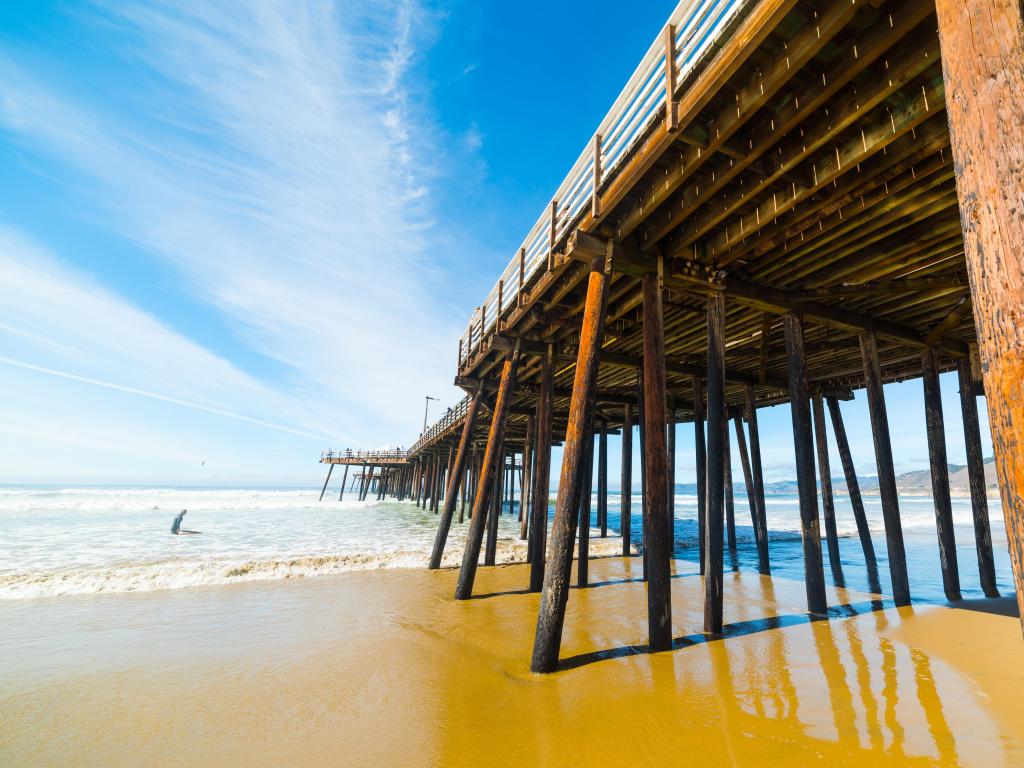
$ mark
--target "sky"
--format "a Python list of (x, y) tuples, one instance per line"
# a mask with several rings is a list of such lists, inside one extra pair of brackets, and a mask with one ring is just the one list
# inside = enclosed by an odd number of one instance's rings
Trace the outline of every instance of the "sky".
[[(675, 5), (669, 0), (649, 0), (623, 15), (611, 0), (506, 3), (396, 0), (6, 0), (0, 6), (0, 435), (0, 482), (316, 485), (320, 450), (410, 445), (420, 431), (426, 394), (436, 415), (463, 396), (452, 384), (458, 340), (466, 323), (545, 206)], [(928, 464), (920, 381), (886, 387), (897, 469), (917, 469)], [(784, 406), (760, 411), (766, 478), (793, 477), (790, 411)], [(864, 396), (843, 406), (858, 471), (875, 474)], [(950, 461), (962, 463), (964, 452), (955, 377), (942, 376)], [(693, 473), (692, 428), (680, 427), (677, 456), (679, 482)], [(587, 55), (566, 56), (566, 38), (614, 43), (578, 48)], [(612, 438), (610, 471), (618, 477), (618, 441)], [(991, 452), (982, 402), (985, 454)]]

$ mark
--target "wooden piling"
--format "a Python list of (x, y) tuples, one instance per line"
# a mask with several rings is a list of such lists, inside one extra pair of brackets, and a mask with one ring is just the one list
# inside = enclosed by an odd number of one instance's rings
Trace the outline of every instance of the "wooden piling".
[(440, 566), (456, 503), (456, 496), (460, 485), (464, 485), (464, 475), (480, 403), (484, 388), (481, 384), (475, 391), (468, 405), (458, 447), (451, 470), (451, 475), (446, 496), (443, 512), (441, 516), (429, 564), (429, 569), (436, 569)]
[(985, 477), (978, 412), (973, 378), (970, 362), (966, 357), (957, 361), (959, 390), (964, 431), (968, 475), (972, 504), (972, 512), (977, 558), (981, 585), (985, 595), (990, 598), (1000, 596), (996, 584)]
[(593, 417), (593, 394), (596, 389), (600, 347), (602, 343), (609, 276), (605, 272), (605, 259), (598, 257), (591, 265), (569, 410), (569, 414), (558, 493), (536, 630), (531, 666), (533, 672), (550, 672), (556, 669), (569, 585), (575, 534), (575, 518), (582, 489), (582, 470)]
[(593, 466), (594, 450), (594, 436), (592, 431), (587, 442), (587, 453), (582, 471), (584, 476), (578, 516), (579, 524), (579, 532), (577, 562), (577, 585), (585, 588), (589, 582), (589, 547), (591, 523)]
[(848, 495), (852, 506), (859, 537), (866, 562), (869, 566), (876, 566), (876, 558), (856, 473), (838, 401), (833, 395), (826, 398), (847, 486)]
[[(528, 540), (530, 516), (529, 498), (533, 480), (531, 476), (533, 460), (535, 421), (532, 416), (527, 419), (527, 431), (524, 444), (523, 459), (523, 474), (521, 483), (520, 510), (520, 540)], [(532, 552), (528, 545), (528, 559), (532, 561)]]
[(704, 399), (703, 382), (699, 376), (693, 375), (692, 380), (694, 411), (695, 449), (697, 501), (699, 564), (700, 574), (705, 574), (705, 536), (707, 504), (706, 486), (706, 475), (707, 469), (704, 418)]
[(725, 461), (727, 426), (724, 370), (725, 340), (724, 335), (725, 307), (723, 294), (717, 291), (707, 298), (707, 518), (705, 528), (705, 570), (704, 633), (721, 635), (723, 623), (723, 536)]
[[(642, 366), (637, 379), (637, 411), (641, 488), (641, 521), (642, 531), (646, 531), (648, 511), (648, 503), (646, 461), (645, 423), (644, 414), (645, 409), (643, 387)], [(647, 568), (647, 541), (642, 541), (643, 545), (642, 552), (642, 579), (645, 583), (648, 577)]]
[(931, 479), (944, 592), (949, 601), (961, 600), (958, 565), (949, 486), (948, 465), (937, 358), (934, 348), (928, 347), (922, 351), (922, 376)]
[(620, 530), (622, 538), (622, 553), (625, 558), (631, 555), (631, 514), (632, 492), (632, 405), (627, 402), (624, 406), (624, 415), (622, 431), (620, 490)]
[(1017, 0), (977, 0), (971, 3), (937, 0), (936, 4), (949, 125), (965, 250), (997, 473), (1020, 617), (1024, 624), (1024, 399), (1021, 395), (1024, 378), (1024, 218), (1021, 214), (1024, 186), (1021, 149), (1024, 145), (1024, 48), (1024, 6)]
[(827, 606), (824, 582), (820, 532), (817, 510), (817, 492), (814, 474), (813, 442), (806, 376), (802, 320), (796, 313), (788, 313), (784, 319), (784, 325), (791, 411), (792, 417), (804, 561), (805, 583), (808, 611), (817, 614), (824, 614)]
[(342, 501), (348, 474), (349, 470), (349, 465), (345, 464), (343, 475), (343, 480), (341, 484), (338, 500)]
[(676, 441), (676, 423), (674, 409), (670, 404), (667, 410), (667, 470), (666, 474), (667, 488), (667, 511), (670, 529), (674, 531), (675, 511), (675, 495), (676, 475), (675, 471)]
[(439, 501), (445, 468), (439, 451), (435, 456), (434, 474), (431, 495), (431, 510), (436, 514), (439, 510)]
[(546, 554), (548, 509), (550, 486), (551, 432), (551, 404), (553, 349), (549, 344), (547, 352), (542, 358), (535, 417), (536, 432), (535, 443), (535, 460), (533, 474), (533, 488), (531, 492), (531, 545), (532, 555), (530, 571), (530, 592), (539, 592), (543, 586)]
[(751, 525), (755, 535), (755, 543), (757, 540), (757, 533), (759, 526), (758, 514), (755, 490), (754, 489), (750, 461), (747, 449), (746, 440), (741, 417), (737, 415), (733, 418), (738, 450), (741, 460), (741, 466), (751, 518)]
[(325, 492), (331, 476), (333, 469), (334, 464), (329, 464), (328, 472), (320, 495), (318, 501), (322, 501)]
[[(494, 485), (491, 498), (491, 503), (486, 520), (487, 527), (484, 560), (485, 566), (492, 566), (496, 564), (496, 550), (501, 510), (502, 512), (505, 471), (503, 470), (495, 473), (493, 480)], [(502, 452), (502, 465), (504, 465), (505, 458)]]
[(517, 338), (514, 348), (504, 363), (491, 420), (481, 473), (473, 506), (472, 517), (455, 594), (455, 599), (467, 599), (471, 596), (483, 538), (489, 500), (495, 476), (500, 470), (505, 422), (520, 359), (520, 342)]
[(725, 432), (724, 458), (725, 494), (726, 534), (729, 549), (734, 552), (737, 548), (735, 521), (735, 508), (730, 439), (727, 426)]
[(812, 400), (813, 421), (819, 479), (821, 486), (821, 499), (831, 571), (838, 587), (844, 585), (839, 547), (827, 436), (825, 423), (823, 398), (820, 391), (815, 391)]
[(755, 535), (759, 560), (759, 573), (770, 574), (770, 566), (766, 509), (757, 414), (753, 386), (747, 385), (744, 390), (744, 407), (749, 435), (749, 456), (751, 473), (757, 516), (757, 522), (755, 526)]
[(644, 531), (647, 571), (649, 645), (655, 651), (668, 650), (672, 647), (671, 581), (670, 562), (672, 547), (672, 532), (668, 530), (666, 473), (667, 469), (666, 420), (666, 383), (662, 299), (659, 275), (648, 273), (642, 277), (643, 312), (643, 338), (644, 424), (646, 493), (649, 497)]
[(894, 602), (898, 605), (910, 604), (910, 593), (891, 445), (876, 338), (872, 331), (860, 334), (860, 344), (878, 474), (879, 490), (887, 543), (887, 550)]
[(608, 457), (607, 424), (602, 422), (599, 434), (598, 457), (598, 482), (597, 491), (598, 519), (602, 538), (607, 538), (608, 524), (607, 516), (608, 504)]

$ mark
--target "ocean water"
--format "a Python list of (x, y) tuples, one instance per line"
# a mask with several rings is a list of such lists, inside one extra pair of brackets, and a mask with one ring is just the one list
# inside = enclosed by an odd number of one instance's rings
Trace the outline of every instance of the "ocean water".
[[(426, 566), (436, 531), (438, 516), (409, 502), (317, 499), (320, 490), (253, 490), (90, 488), (0, 488), (0, 599), (29, 599), (56, 595), (143, 591), (260, 580), (303, 577), (363, 569)], [(904, 496), (899, 503), (916, 598), (942, 598), (931, 497)], [(773, 572), (799, 578), (803, 569), (796, 495), (779, 495), (766, 498)], [(878, 585), (879, 576), (866, 572), (848, 498), (836, 497), (843, 577), (850, 587), (865, 589)], [(953, 507), (964, 596), (979, 596), (969, 499), (954, 499)], [(696, 496), (676, 495), (675, 556), (684, 560), (697, 558)], [(727, 555), (726, 568), (757, 568), (747, 498), (736, 494), (737, 552)], [(507, 504), (499, 526), (499, 563), (523, 559), (526, 547), (518, 539), (517, 514), (508, 514)], [(989, 502), (1000, 589), (1012, 589), (999, 500)], [(880, 587), (888, 592), (881, 508), (877, 498), (868, 496), (865, 504), (879, 559)], [(446, 552), (445, 565), (458, 564), (468, 524), (457, 524), (457, 512)], [(620, 521), (618, 492), (609, 493), (609, 533), (618, 534)], [(632, 538), (638, 543), (642, 532), (640, 495), (632, 496)], [(200, 531), (200, 535), (170, 535), (171, 522), (180, 509), (188, 509), (182, 528)], [(596, 496), (592, 501), (592, 515), (596, 515)]]

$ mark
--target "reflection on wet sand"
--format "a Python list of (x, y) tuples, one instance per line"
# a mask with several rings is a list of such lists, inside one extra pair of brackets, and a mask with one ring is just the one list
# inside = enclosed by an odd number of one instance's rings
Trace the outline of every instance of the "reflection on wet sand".
[[(10, 738), (0, 743), (0, 764), (57, 765), (72, 751), (80, 764), (130, 765), (144, 762), (171, 766), (211, 762), (243, 764), (566, 765), (679, 763), (928, 765), (951, 764), (1000, 765), (1018, 759), (1024, 738), (1024, 719), (1009, 698), (994, 698), (970, 651), (943, 649), (943, 656), (902, 637), (940, 616), (966, 644), (981, 646), (994, 627), (1015, 629), (1016, 618), (936, 607), (895, 609), (870, 595), (835, 588), (829, 591), (830, 619), (810, 621), (803, 611), (803, 583), (736, 571), (725, 576), (727, 637), (702, 636), (703, 586), (691, 563), (677, 562), (673, 583), (674, 651), (646, 652), (646, 608), (640, 558), (593, 560), (594, 587), (573, 591), (567, 611), (562, 657), (578, 660), (551, 676), (533, 676), (526, 666), (539, 596), (520, 592), (529, 572), (522, 566), (480, 569), (479, 592), (495, 596), (466, 604), (450, 599), (454, 571), (359, 572), (307, 582), (250, 585), (167, 595), (123, 595), (89, 602), (57, 600), (23, 611), (3, 609), (7, 633), (0, 640), (0, 658), (21, 660), (18, 670), (2, 669), (0, 717)], [(1024, 651), (1019, 644), (1006, 646), (1004, 664), (1024, 670)]]

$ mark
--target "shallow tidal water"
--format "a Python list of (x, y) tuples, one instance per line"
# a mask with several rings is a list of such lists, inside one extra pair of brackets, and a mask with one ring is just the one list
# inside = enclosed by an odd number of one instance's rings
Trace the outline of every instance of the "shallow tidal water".
[[(376, 568), (420, 568), (427, 562), (437, 529), (437, 515), (410, 502), (346, 500), (337, 502), (335, 488), (319, 503), (317, 490), (90, 488), (86, 489), (0, 488), (0, 601), (60, 595), (131, 592), (302, 577)], [(942, 598), (932, 499), (907, 495), (899, 500), (915, 597)], [(879, 563), (879, 579), (865, 570), (848, 498), (836, 497), (843, 577), (852, 587), (876, 593), (888, 584), (881, 510), (877, 497), (864, 497)], [(796, 495), (777, 495), (765, 499), (773, 566), (792, 578), (803, 572)], [(953, 500), (959, 558), (965, 597), (980, 596), (969, 500)], [(697, 558), (696, 497), (676, 494), (675, 556), (688, 561)], [(756, 556), (746, 496), (737, 494), (735, 509), (738, 546), (734, 557), (727, 552), (726, 567), (756, 568)], [(506, 503), (499, 525), (499, 563), (525, 559), (526, 545), (518, 539), (518, 501), (512, 515)], [(1008, 558), (999, 503), (989, 502), (1000, 589), (1010, 589)], [(460, 562), (468, 522), (453, 524), (444, 563), (451, 566)], [(609, 533), (616, 536), (620, 527), (619, 493), (609, 493)], [(182, 528), (202, 531), (200, 535), (171, 536), (171, 521), (180, 509), (189, 509)], [(632, 538), (639, 546), (641, 496), (632, 496)], [(593, 531), (591, 554), (616, 551), (614, 546), (603, 546)], [(592, 501), (592, 520), (596, 523), (596, 496)]]

